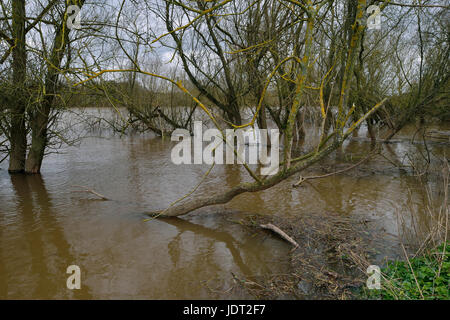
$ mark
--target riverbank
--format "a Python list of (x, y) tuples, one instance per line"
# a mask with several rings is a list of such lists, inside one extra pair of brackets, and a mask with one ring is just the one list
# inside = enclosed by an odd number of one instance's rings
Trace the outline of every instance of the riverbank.
[(275, 225), (295, 240), (299, 245), (288, 253), (291, 266), (291, 274), (276, 275), (241, 280), (239, 284), (244, 287), (257, 298), (270, 299), (295, 298), (302, 299), (352, 299), (353, 291), (365, 282), (365, 267), (376, 253), (375, 247), (376, 239), (368, 237), (371, 221), (364, 219), (359, 220), (352, 218), (340, 216), (330, 212), (326, 213), (317, 213), (290, 218), (264, 215), (250, 215), (236, 222), (247, 227), (250, 232), (264, 233), (268, 237), (278, 237), (279, 235), (270, 231), (263, 231), (260, 226), (269, 223)]
[(387, 265), (381, 271), (381, 285), (379, 289), (369, 290), (363, 285), (359, 294), (361, 299), (401, 300), (450, 300), (450, 242), (444, 242), (437, 247), (427, 250), (426, 252), (405, 261), (388, 261)]
[[(368, 219), (357, 219), (328, 212), (316, 213), (289, 218), (270, 215), (249, 215), (237, 222), (257, 232), (268, 232), (263, 230), (268, 223), (276, 226), (271, 235), (295, 244), (289, 255), (292, 271), (289, 275), (275, 276), (271, 278), (243, 279), (239, 283), (258, 298), (276, 299), (282, 297), (291, 297), (306, 299), (312, 296), (317, 299), (359, 299), (404, 300), (417, 299), (428, 300), (433, 299), (450, 300), (450, 242), (448, 242), (449, 220), (448, 192), (449, 178), (449, 166), (445, 164), (440, 173), (443, 197), (439, 205), (432, 206), (431, 202), (425, 207), (429, 220), (425, 230), (416, 229), (417, 212), (410, 206), (412, 220), (408, 222), (414, 226), (408, 237), (402, 238), (392, 237), (391, 242), (396, 247), (395, 251), (404, 253), (394, 258), (388, 256), (386, 233), (376, 227), (375, 221)], [(430, 200), (433, 196), (419, 175), (418, 179), (425, 193)], [(409, 226), (403, 217), (398, 223), (404, 229)]]

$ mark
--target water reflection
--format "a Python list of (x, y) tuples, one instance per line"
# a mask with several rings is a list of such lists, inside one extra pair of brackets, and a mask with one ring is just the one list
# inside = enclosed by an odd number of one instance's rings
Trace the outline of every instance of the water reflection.
[[(81, 291), (72, 291), (65, 289), (66, 277), (66, 268), (76, 260), (71, 252), (70, 246), (65, 237), (64, 230), (61, 226), (56, 214), (53, 212), (52, 201), (49, 196), (43, 178), (37, 175), (11, 175), (11, 185), (15, 193), (16, 204), (14, 222), (4, 231), (1, 242), (4, 253), (2, 257), (1, 264), (3, 269), (0, 275), (2, 282), (6, 284), (3, 288), (2, 297), (13, 298), (27, 298), (38, 297), (47, 299), (80, 296), (89, 297), (89, 287), (84, 287)], [(5, 279), (14, 279), (9, 282)]]
[(233, 236), (226, 232), (216, 230), (178, 218), (162, 218), (161, 220), (166, 223), (177, 227), (178, 233), (168, 245), (170, 255), (172, 259), (172, 263), (176, 266), (179, 260), (180, 254), (180, 239), (182, 234), (187, 231), (191, 231), (198, 235), (215, 240), (210, 243), (210, 250), (213, 250), (213, 246), (217, 243), (223, 243), (232, 256), (234, 265), (238, 266), (240, 272), (247, 277), (252, 276), (251, 268), (246, 265), (241, 256), (241, 248), (243, 244), (238, 242)]

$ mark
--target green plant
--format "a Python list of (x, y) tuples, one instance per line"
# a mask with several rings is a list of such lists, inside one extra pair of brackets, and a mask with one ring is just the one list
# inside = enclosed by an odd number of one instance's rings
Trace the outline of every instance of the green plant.
[(412, 258), (407, 261), (389, 261), (386, 266), (382, 271), (381, 290), (369, 290), (363, 287), (362, 294), (363, 298), (388, 300), (399, 299), (403, 300), (412, 299), (428, 299), (450, 300), (450, 242), (444, 242), (438, 247), (419, 257)]

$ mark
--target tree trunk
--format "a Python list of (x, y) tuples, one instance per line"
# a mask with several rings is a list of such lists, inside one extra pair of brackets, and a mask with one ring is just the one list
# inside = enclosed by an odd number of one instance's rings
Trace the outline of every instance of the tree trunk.
[(231, 122), (235, 125), (242, 125), (242, 118), (241, 116), (239, 107), (237, 103), (232, 101), (231, 101), (228, 106), (229, 107), (225, 110), (225, 114), (227, 118), (227, 120)]
[[(62, 59), (66, 51), (69, 40), (69, 34), (70, 30), (65, 24), (63, 16), (62, 16), (60, 25), (57, 27), (50, 58), (47, 64), (47, 72), (45, 82), (45, 96), (42, 103), (33, 113), (31, 128), (32, 128), (32, 142), (25, 166), (25, 173), (38, 174), (40, 171), (44, 155), (48, 142), (48, 136), (47, 132), (49, 121), (49, 116), (51, 111), (54, 98), (57, 88), (59, 75), (58, 71), (60, 67)], [(85, 1), (81, 1), (78, 4), (81, 8)]]
[[(258, 115), (258, 125), (259, 129), (268, 129), (267, 127), (267, 123), (266, 110), (264, 102), (263, 102), (261, 106), (261, 108)], [(270, 135), (267, 135), (267, 146), (269, 147), (271, 146)]]
[(304, 142), (306, 134), (304, 127), (305, 107), (303, 106), (299, 111), (296, 118), (296, 129), (294, 135), (294, 141), (301, 146)]
[(337, 140), (309, 158), (294, 165), (285, 170), (281, 170), (275, 175), (271, 176), (260, 183), (259, 182), (247, 183), (242, 183), (232, 188), (228, 191), (223, 193), (200, 199), (187, 200), (177, 205), (170, 207), (165, 210), (157, 212), (147, 213), (151, 216), (164, 217), (172, 217), (184, 215), (195, 210), (205, 207), (227, 203), (235, 197), (243, 193), (250, 192), (255, 192), (265, 190), (275, 185), (293, 175), (296, 173), (301, 171), (327, 156), (333, 151), (341, 145)]
[(371, 140), (371, 145), (372, 147), (375, 146), (376, 142), (376, 136), (374, 126), (371, 121), (371, 119), (367, 119), (366, 122), (369, 136)]
[(49, 115), (51, 108), (51, 101), (46, 100), (40, 109), (36, 111), (31, 127), (32, 129), (32, 143), (26, 161), (25, 172), (31, 174), (36, 174), (40, 173), (40, 171), (44, 155), (48, 140), (47, 137), (47, 130)]
[(27, 142), (25, 117), (26, 101), (25, 88), (24, 88), (26, 77), (26, 59), (25, 36), (25, 0), (12, 0), (12, 22), (13, 36), (15, 43), (12, 54), (13, 58), (12, 66), (13, 72), (13, 84), (15, 92), (15, 101), (11, 109), (10, 145), (10, 158), (8, 171), (11, 173), (19, 173), (24, 171), (25, 165), (26, 152)]

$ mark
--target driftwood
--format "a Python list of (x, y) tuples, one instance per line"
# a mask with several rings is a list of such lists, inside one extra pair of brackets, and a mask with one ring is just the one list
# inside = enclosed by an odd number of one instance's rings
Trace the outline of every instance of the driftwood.
[(286, 233), (276, 226), (270, 223), (266, 224), (261, 224), (260, 226), (261, 228), (270, 230), (276, 233), (281, 237), (292, 244), (295, 247), (290, 251), (294, 251), (299, 245), (296, 241), (286, 234)]
[(72, 192), (85, 192), (93, 194), (98, 197), (102, 200), (106, 201), (110, 200), (110, 199), (99, 193), (89, 188), (84, 186), (75, 185), (72, 187), (77, 187), (82, 189), (84, 190), (75, 190)]

